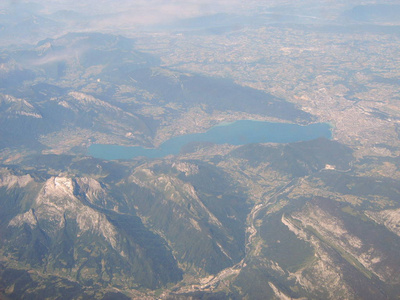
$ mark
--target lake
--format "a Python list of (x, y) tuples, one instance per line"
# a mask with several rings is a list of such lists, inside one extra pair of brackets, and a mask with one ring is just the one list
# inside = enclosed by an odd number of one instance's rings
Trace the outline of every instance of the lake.
[(195, 142), (199, 143), (203, 142), (208, 143), (222, 144), (241, 145), (253, 143), (288, 143), (292, 142), (312, 140), (320, 137), (331, 138), (331, 126), (326, 123), (316, 123), (305, 126), (295, 124), (281, 123), (276, 123), (248, 120), (242, 120), (231, 123), (222, 123), (209, 129), (209, 130), (203, 133), (188, 134), (171, 138), (162, 144), (157, 148), (145, 148), (137, 146), (133, 147), (116, 145), (102, 144), (94, 144), (89, 147), (88, 154), (93, 157), (110, 160), (119, 159), (130, 159), (141, 156), (151, 158), (158, 158), (170, 155), (176, 155), (180, 153), (182, 147)]

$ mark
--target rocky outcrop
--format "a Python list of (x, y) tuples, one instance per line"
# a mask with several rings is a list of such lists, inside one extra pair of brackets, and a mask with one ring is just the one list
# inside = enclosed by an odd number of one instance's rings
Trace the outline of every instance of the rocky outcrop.
[(392, 210), (374, 211), (367, 211), (366, 214), (369, 217), (379, 224), (381, 224), (385, 226), (391, 231), (400, 236), (400, 209), (390, 209)]

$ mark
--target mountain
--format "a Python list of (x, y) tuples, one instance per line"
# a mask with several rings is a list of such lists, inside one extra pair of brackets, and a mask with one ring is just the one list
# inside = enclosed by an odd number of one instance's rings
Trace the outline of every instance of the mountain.
[[(397, 250), (400, 239), (396, 226), (398, 205), (394, 202), (400, 194), (400, 182), (360, 176), (351, 169), (352, 151), (341, 144), (324, 139), (285, 145), (246, 145), (238, 147), (223, 156), (217, 155), (211, 160), (173, 158), (136, 162), (104, 162), (83, 157), (46, 155), (27, 160), (19, 167), (3, 167), (1, 174), (1, 198), (2, 274), (1, 280), (3, 293), (12, 298), (29, 295), (46, 295), (42, 287), (58, 283), (54, 293), (61, 293), (63, 286), (71, 295), (80, 294), (91, 295), (95, 286), (101, 291), (98, 297), (103, 298), (116, 287), (129, 297), (141, 297), (145, 294), (155, 296), (152, 290), (163, 288), (164, 296), (170, 299), (185, 297), (207, 297), (234, 298), (284, 295), (294, 298), (324, 297), (332, 298), (339, 294), (347, 298), (384, 299), (397, 294)], [(296, 157), (296, 163), (285, 164), (291, 157)], [(39, 171), (40, 164), (47, 167)]]
[[(77, 281), (84, 286), (94, 285), (133, 288), (141, 286), (148, 288), (157, 288), (169, 282), (175, 282), (181, 279), (182, 274), (165, 242), (158, 236), (146, 229), (134, 212), (122, 213), (114, 211), (115, 207), (108, 208), (113, 201), (98, 181), (88, 178), (51, 177), (45, 180), (26, 175), (18, 176), (5, 169), (2, 173), (2, 206), (22, 212), (12, 217), (11, 211), (3, 210), (2, 227), (5, 234), (3, 252), (9, 263), (16, 262), (31, 266), (32, 270), (58, 276), (67, 280)], [(99, 208), (97, 202), (102, 204)]]

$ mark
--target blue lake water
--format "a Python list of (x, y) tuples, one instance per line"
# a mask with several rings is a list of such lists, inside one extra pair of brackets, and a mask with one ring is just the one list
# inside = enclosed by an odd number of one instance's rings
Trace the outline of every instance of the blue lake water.
[(94, 144), (89, 147), (88, 154), (94, 157), (108, 160), (121, 159), (129, 159), (142, 156), (150, 158), (158, 158), (166, 156), (179, 154), (182, 148), (190, 143), (199, 142), (203, 142), (219, 144), (241, 145), (253, 143), (288, 143), (292, 142), (312, 140), (320, 137), (331, 138), (331, 128), (329, 124), (325, 123), (317, 123), (304, 126), (294, 124), (280, 123), (275, 123), (247, 120), (242, 120), (231, 123), (223, 123), (213, 127), (206, 132), (200, 133), (190, 134), (174, 137), (166, 141), (157, 148), (145, 148), (137, 146), (133, 147), (116, 145), (100, 144)]

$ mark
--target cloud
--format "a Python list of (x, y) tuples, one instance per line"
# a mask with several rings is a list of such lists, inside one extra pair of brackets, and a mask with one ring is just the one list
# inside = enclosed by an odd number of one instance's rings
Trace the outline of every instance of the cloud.
[(37, 51), (43, 51), (43, 54), (39, 58), (35, 58), (31, 60), (26, 62), (28, 64), (32, 66), (40, 66), (46, 64), (59, 62), (64, 61), (78, 60), (80, 56), (84, 54), (89, 48), (88, 46), (72, 47), (66, 47), (62, 49), (59, 49), (55, 51), (51, 50), (50, 43), (44, 45)]

